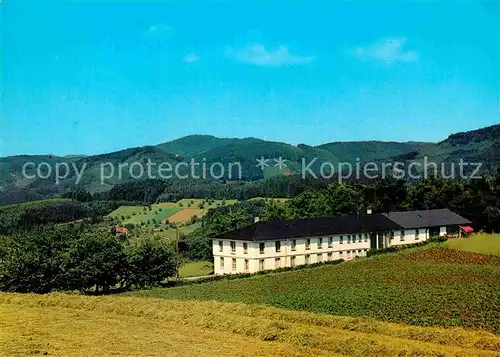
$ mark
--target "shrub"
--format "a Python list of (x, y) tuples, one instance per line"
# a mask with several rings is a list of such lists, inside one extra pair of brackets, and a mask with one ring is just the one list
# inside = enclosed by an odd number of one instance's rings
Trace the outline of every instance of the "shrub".
[(127, 223), (123, 226), (129, 230), (133, 230), (135, 227), (136, 226), (132, 223)]
[(433, 242), (438, 243), (444, 242), (448, 239), (445, 237), (434, 237), (425, 241), (417, 242), (419, 243), (407, 244), (397, 245), (388, 247), (383, 249), (373, 250), (369, 250), (367, 253), (367, 257), (383, 254), (391, 253), (400, 251), (405, 249), (423, 246)]

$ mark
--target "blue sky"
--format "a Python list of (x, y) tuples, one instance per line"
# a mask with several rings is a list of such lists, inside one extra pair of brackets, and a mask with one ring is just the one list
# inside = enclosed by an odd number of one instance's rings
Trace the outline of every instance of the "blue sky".
[(20, 154), (93, 154), (168, 141), (188, 134), (209, 134), (225, 137), (256, 137), (271, 140), (314, 145), (334, 141), (362, 140), (439, 141), (451, 133), (499, 123), (500, 51), (499, 4), (433, 2), (404, 4), (259, 2), (151, 2), (147, 4), (121, 1), (96, 2), (4, 1), (0, 5), (2, 29), (2, 92), (0, 156)]

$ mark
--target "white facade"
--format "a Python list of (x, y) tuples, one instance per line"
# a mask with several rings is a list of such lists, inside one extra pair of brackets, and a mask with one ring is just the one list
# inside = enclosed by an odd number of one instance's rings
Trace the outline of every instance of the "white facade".
[[(429, 229), (422, 228), (374, 234), (369, 233), (337, 235), (306, 238), (297, 238), (260, 241), (251, 241), (220, 239), (213, 239), (214, 274), (254, 273), (263, 270), (270, 270), (285, 267), (292, 267), (297, 265), (310, 264), (340, 259), (349, 260), (358, 257), (365, 256), (373, 243), (375, 249), (396, 245), (411, 244), (427, 240), (429, 236)], [(440, 235), (444, 235), (447, 227), (440, 227)]]

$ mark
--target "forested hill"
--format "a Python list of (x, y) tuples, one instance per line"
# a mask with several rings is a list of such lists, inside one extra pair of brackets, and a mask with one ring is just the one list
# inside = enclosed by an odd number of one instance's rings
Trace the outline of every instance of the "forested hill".
[[(500, 161), (500, 124), (485, 128), (453, 134), (439, 143), (365, 141), (349, 142), (335, 142), (314, 146), (302, 144), (295, 145), (252, 138), (220, 138), (208, 135), (191, 135), (158, 145), (132, 148), (99, 155), (87, 156), (82, 155), (61, 157), (50, 155), (23, 155), (0, 158), (0, 204), (14, 203), (57, 196), (74, 186), (77, 176), (73, 170), (56, 185), (54, 173), (46, 179), (37, 178), (27, 179), (22, 173), (22, 168), (25, 163), (32, 162), (36, 165), (46, 161), (53, 169), (56, 164), (66, 163), (78, 168), (86, 167), (80, 182), (81, 187), (91, 192), (100, 192), (107, 191), (115, 185), (132, 179), (126, 169), (121, 176), (115, 175), (101, 184), (100, 170), (103, 164), (116, 168), (120, 164), (145, 163), (149, 160), (156, 163), (167, 162), (173, 166), (181, 162), (188, 162), (192, 159), (201, 164), (221, 163), (227, 168), (229, 163), (241, 163), (243, 180), (255, 180), (277, 176), (290, 176), (301, 172), (304, 159), (307, 164), (317, 158), (311, 168), (316, 173), (323, 162), (337, 167), (342, 162), (356, 163), (357, 159), (362, 162), (423, 161), (424, 157), (436, 163), (451, 163), (463, 159), (470, 162), (481, 162), (483, 172), (494, 169)], [(264, 170), (256, 166), (256, 159), (263, 157), (270, 160)], [(276, 167), (273, 159), (286, 158), (286, 167)], [(153, 175), (158, 174), (156, 166), (152, 171)], [(223, 179), (228, 179), (228, 170)], [(182, 173), (188, 173), (186, 168)]]

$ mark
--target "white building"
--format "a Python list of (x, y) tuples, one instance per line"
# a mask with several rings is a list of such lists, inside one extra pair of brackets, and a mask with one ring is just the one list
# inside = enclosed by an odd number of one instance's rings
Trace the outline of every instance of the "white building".
[(214, 274), (249, 273), (267, 270), (339, 259), (347, 260), (364, 256), (371, 249), (380, 249), (396, 245), (418, 243), (434, 236), (442, 235), (459, 230), (459, 226), (472, 223), (447, 209), (435, 210), (381, 213), (335, 217), (325, 217), (305, 219), (256, 222), (251, 225), (225, 233), (213, 239)]

